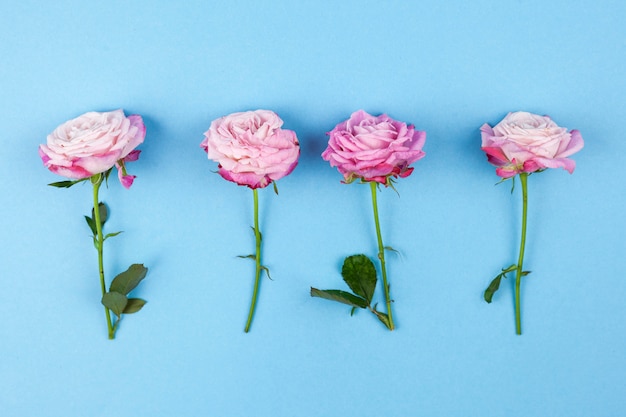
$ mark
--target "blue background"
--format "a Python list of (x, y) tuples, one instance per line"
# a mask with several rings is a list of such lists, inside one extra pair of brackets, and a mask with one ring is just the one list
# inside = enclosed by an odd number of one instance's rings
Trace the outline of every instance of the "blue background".
[[(0, 5), (0, 196), (0, 406), (3, 416), (410, 416), (616, 416), (626, 414), (625, 217), (624, 173), (626, 97), (626, 3), (620, 0), (332, 1), (118, 1), (21, 1)], [(62, 179), (43, 168), (36, 148), (56, 126), (87, 111), (119, 109), (143, 115), (148, 131), (140, 160), (128, 167), (138, 178), (129, 192), (114, 181), (100, 193), (112, 211), (106, 230), (125, 232), (106, 243), (105, 266), (109, 279), (133, 262), (144, 262), (151, 270), (136, 294), (150, 301), (140, 314), (124, 318), (115, 341), (107, 341), (97, 278), (96, 254), (82, 216), (90, 212), (91, 186), (59, 190), (45, 184)], [(400, 197), (387, 188), (379, 196), (383, 239), (402, 254), (387, 258), (398, 329), (391, 334), (368, 312), (349, 317), (349, 307), (309, 297), (309, 286), (344, 289), (339, 272), (343, 256), (362, 252), (375, 259), (376, 247), (368, 186), (340, 184), (340, 174), (320, 158), (330, 129), (360, 107), (373, 114), (385, 113), (427, 132), (426, 157), (415, 164), (414, 174), (396, 184)], [(303, 153), (296, 171), (278, 182), (279, 197), (268, 188), (259, 192), (265, 261), (274, 281), (264, 279), (252, 333), (243, 334), (253, 278), (253, 263), (235, 257), (253, 251), (251, 191), (221, 179), (198, 145), (212, 120), (225, 114), (260, 108), (274, 109), (299, 136)], [(505, 281), (491, 306), (482, 301), (482, 291), (497, 272), (517, 259), (521, 203), (518, 190), (501, 184), (480, 149), (479, 125), (497, 122), (516, 109), (550, 115), (559, 125), (580, 130), (586, 143), (573, 176), (557, 169), (531, 176), (526, 267), (532, 271), (522, 288), (524, 336), (515, 336), (511, 279)]]

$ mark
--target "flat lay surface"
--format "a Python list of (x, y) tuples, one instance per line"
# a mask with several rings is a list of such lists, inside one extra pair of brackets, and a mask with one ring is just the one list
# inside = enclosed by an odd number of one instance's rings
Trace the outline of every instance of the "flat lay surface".
[[(3, 416), (247, 416), (618, 416), (626, 414), (626, 280), (624, 138), (626, 82), (626, 4), (620, 1), (454, 0), (445, 2), (365, 1), (169, 1), (24, 1), (0, 4), (0, 197), (0, 408)], [(93, 204), (89, 182), (61, 190), (46, 185), (64, 178), (45, 169), (37, 149), (57, 126), (84, 113), (118, 110), (141, 115), (147, 131), (139, 159), (127, 167), (135, 182), (125, 190), (114, 173), (99, 195), (109, 208), (107, 230), (124, 232), (106, 241), (104, 263), (108, 281), (135, 262), (149, 267), (147, 277), (132, 293), (148, 301), (140, 312), (122, 319), (114, 341), (108, 340), (98, 280), (97, 255), (86, 220)], [(412, 164), (414, 172), (377, 194), (383, 242), (398, 251), (385, 253), (395, 325), (392, 333), (367, 310), (350, 315), (350, 306), (310, 296), (310, 287), (349, 290), (340, 273), (345, 256), (364, 253), (379, 267), (369, 185), (340, 183), (344, 176), (321, 157), (333, 128), (359, 109), (405, 122), (426, 133), (425, 156)], [(273, 278), (263, 277), (251, 331), (244, 333), (254, 278), (254, 262), (236, 256), (254, 253), (253, 191), (222, 178), (200, 145), (212, 121), (233, 112), (272, 109), (299, 137), (300, 162), (290, 174), (258, 192), (264, 263)], [(503, 280), (490, 305), (483, 300), (483, 291), (501, 270), (517, 260), (522, 205), (519, 183), (502, 182), (480, 148), (482, 124), (495, 125), (510, 112), (521, 110), (549, 116), (560, 126), (581, 131), (585, 147), (570, 158), (577, 162), (573, 174), (558, 168), (528, 176), (528, 222), (524, 268), (533, 272), (521, 281), (522, 335), (516, 336), (512, 275)], [(385, 303), (380, 281), (373, 296), (381, 310)]]

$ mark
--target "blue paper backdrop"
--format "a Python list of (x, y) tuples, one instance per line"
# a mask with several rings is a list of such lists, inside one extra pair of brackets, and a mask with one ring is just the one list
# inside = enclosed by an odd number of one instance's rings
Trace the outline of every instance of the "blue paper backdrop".
[[(626, 3), (617, 0), (331, 1), (57, 1), (21, 0), (0, 5), (0, 197), (0, 406), (3, 416), (594, 416), (618, 416), (626, 413), (624, 181), (625, 128)], [(137, 294), (150, 301), (141, 313), (123, 320), (116, 341), (107, 341), (97, 279), (96, 258), (82, 215), (90, 213), (91, 188), (87, 185), (60, 191), (45, 184), (62, 179), (43, 168), (36, 148), (56, 126), (87, 111), (120, 109), (144, 116), (148, 131), (140, 161), (129, 166), (138, 179), (129, 192), (114, 181), (101, 194), (112, 210), (107, 229), (125, 232), (106, 243), (105, 264), (109, 279), (135, 261), (151, 268)], [(329, 130), (359, 108), (412, 123), (427, 133), (426, 154), (410, 176), (379, 196), (384, 241), (401, 252), (387, 259), (398, 329), (391, 334), (366, 311), (349, 317), (349, 307), (309, 297), (309, 286), (343, 288), (339, 271), (343, 257), (360, 251), (375, 259), (376, 247), (368, 186), (340, 184), (340, 174), (320, 158)], [(500, 268), (515, 262), (519, 237), (520, 197), (499, 181), (480, 149), (479, 125), (496, 122), (515, 109), (550, 115), (560, 125), (581, 130), (585, 142), (573, 176), (557, 169), (531, 176), (527, 266), (533, 272), (522, 284), (524, 336), (515, 336), (511, 279), (505, 281), (491, 306), (482, 301), (482, 291)], [(258, 108), (274, 109), (299, 136), (303, 152), (297, 170), (279, 182), (279, 197), (269, 189), (260, 190), (264, 256), (274, 281), (263, 279), (256, 319), (250, 334), (242, 333), (251, 293), (254, 264), (235, 256), (252, 252), (252, 192), (221, 179), (199, 145), (211, 120), (229, 113)]]

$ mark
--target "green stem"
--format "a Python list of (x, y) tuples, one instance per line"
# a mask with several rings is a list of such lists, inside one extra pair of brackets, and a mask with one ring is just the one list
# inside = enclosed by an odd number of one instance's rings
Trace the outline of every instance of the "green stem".
[(255, 262), (256, 266), (255, 279), (253, 293), (248, 317), (244, 331), (247, 333), (250, 329), (255, 310), (260, 281), (260, 277), (262, 268), (261, 263), (261, 234), (259, 228), (258, 211), (258, 194), (257, 189), (253, 189), (254, 207), (254, 227), (256, 247), (256, 251)]
[[(106, 292), (106, 288), (103, 261), (103, 249), (104, 239), (102, 230), (102, 226), (99, 207), (99, 189), (104, 178), (104, 174), (96, 174), (90, 178), (93, 188), (94, 221), (96, 226), (96, 246), (98, 254), (98, 262), (100, 282), (103, 297)], [(115, 330), (112, 324), (110, 313), (110, 311), (105, 305), (105, 314), (107, 323), (108, 335), (108, 339), (114, 339), (115, 335)]]
[(521, 280), (523, 274), (523, 263), (525, 247), (527, 222), (527, 202), (528, 198), (527, 187), (527, 181), (528, 173), (520, 173), (520, 179), (522, 187), (523, 208), (522, 217), (522, 225), (520, 249), (516, 272), (515, 289), (515, 301), (516, 323), (516, 331), (517, 335), (522, 335), (521, 324), (520, 288)]
[(389, 287), (387, 277), (385, 262), (385, 250), (382, 239), (380, 228), (377, 199), (377, 183), (374, 181), (370, 181), (373, 210), (377, 236), (378, 248), (378, 257), (381, 263), (381, 267), (384, 291), (387, 309), (387, 315), (389, 323), (389, 330), (394, 330), (395, 326), (393, 320)]

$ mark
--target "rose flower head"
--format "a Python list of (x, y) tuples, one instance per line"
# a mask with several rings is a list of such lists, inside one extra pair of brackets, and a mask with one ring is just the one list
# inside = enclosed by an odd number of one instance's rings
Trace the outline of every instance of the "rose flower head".
[(409, 176), (413, 170), (409, 165), (425, 156), (422, 150), (426, 137), (426, 132), (415, 130), (414, 126), (393, 119), (384, 114), (375, 117), (362, 110), (353, 113), (348, 120), (340, 123), (331, 131), (327, 133), (330, 138), (327, 149), (322, 153), (322, 158), (338, 169), (347, 184), (359, 178), (363, 181), (375, 181), (386, 186), (390, 184), (392, 178)]
[(566, 128), (560, 127), (548, 117), (521, 111), (510, 113), (493, 128), (486, 124), (481, 127), (482, 143), (482, 149), (487, 155), (488, 161), (497, 167), (496, 171), (497, 175), (503, 178), (509, 178), (521, 173), (530, 173), (550, 168), (562, 168), (572, 173), (575, 168), (575, 162), (568, 157), (582, 149), (584, 144), (579, 130), (572, 130), (568, 132)]
[(200, 146), (206, 151), (209, 159), (218, 162), (218, 172), (224, 179), (252, 189), (263, 188), (275, 181), (291, 173), (297, 164), (300, 151), (298, 139), (294, 131), (281, 129), (283, 122), (277, 114), (268, 110), (257, 110), (252, 111), (233, 113), (213, 121), (209, 129), (204, 133), (205, 137)]
[(52, 172), (65, 177), (78, 180), (88, 178), (96, 174), (103, 173), (116, 166), (118, 170), (118, 176), (124, 188), (129, 188), (132, 184), (135, 176), (127, 175), (125, 168), (125, 162), (137, 161), (140, 151), (134, 149), (144, 141), (146, 130), (141, 116), (135, 115), (125, 116), (122, 109), (108, 112), (88, 112), (57, 127), (52, 133), (47, 136), (47, 145), (39, 145), (39, 154), (45, 166)]

